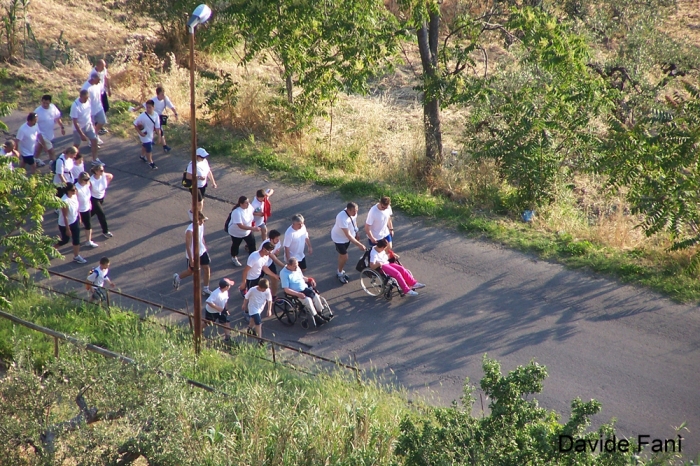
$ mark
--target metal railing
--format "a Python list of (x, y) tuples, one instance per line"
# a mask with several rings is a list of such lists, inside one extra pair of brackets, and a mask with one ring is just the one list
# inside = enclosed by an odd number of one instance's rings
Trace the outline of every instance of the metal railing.
[[(206, 324), (230, 330), (241, 336), (259, 341), (270, 346), (272, 354), (272, 363), (278, 364), (275, 346), (304, 356), (329, 363), (341, 368), (350, 370), (354, 372), (357, 379), (359, 380), (361, 369), (347, 364), (306, 351), (302, 349), (257, 336), (235, 328), (231, 328), (216, 322), (208, 322)], [(105, 288), (106, 296), (106, 305), (108, 310), (110, 305), (110, 294), (118, 295), (131, 300), (142, 303), (160, 310), (184, 316), (188, 318), (190, 330), (194, 330), (193, 321), (194, 317), (191, 313), (169, 307), (162, 304), (154, 302), (118, 291)], [(36, 267), (37, 270), (67, 280), (85, 285), (92, 285), (92, 283), (41, 267)], [(48, 288), (34, 285), (52, 292), (70, 296), (72, 295)], [(299, 370), (297, 367), (292, 366), (294, 369)], [(75, 297), (77, 299), (85, 300)]]
[[(54, 357), (59, 358), (59, 340), (68, 342), (79, 348), (102, 355), (104, 357), (115, 359), (125, 364), (137, 365), (137, 361), (124, 355), (114, 352), (90, 343), (85, 343), (74, 337), (33, 323), (22, 319), (11, 314), (0, 310), (0, 317), (7, 319), (15, 323), (53, 338), (54, 342)], [(195, 387), (211, 392), (221, 393), (228, 396), (228, 394), (208, 385), (194, 380), (157, 369), (150, 369), (159, 374), (172, 378), (176, 377)]]

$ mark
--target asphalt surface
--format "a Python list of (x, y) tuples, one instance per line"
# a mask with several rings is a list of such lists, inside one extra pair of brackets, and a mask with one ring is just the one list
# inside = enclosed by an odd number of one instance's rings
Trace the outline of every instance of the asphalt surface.
[[(350, 283), (344, 286), (335, 279), (336, 253), (329, 234), (336, 215), (348, 200), (331, 191), (310, 186), (291, 186), (271, 181), (263, 173), (237, 168), (220, 159), (210, 161), (220, 188), (209, 187), (204, 211), (210, 220), (205, 224), (206, 241), (212, 260), (212, 288), (222, 276), (240, 282), (242, 269), (232, 267), (229, 256), (230, 239), (223, 229), (225, 219), (239, 195), (252, 196), (259, 187), (274, 187), (273, 213), (268, 226), (284, 233), (294, 212), (304, 214), (314, 250), (308, 258), (307, 274), (315, 277), (338, 317), (331, 323), (314, 330), (284, 326), (273, 318), (263, 324), (265, 336), (375, 371), (388, 383), (399, 385), (432, 403), (446, 405), (461, 396), (465, 376), (477, 384), (483, 374), (480, 366), (484, 354), (499, 360), (505, 372), (534, 359), (547, 367), (549, 374), (538, 401), (568, 419), (571, 400), (577, 397), (602, 401), (603, 411), (593, 419), (596, 425), (616, 417), (618, 436), (662, 438), (675, 438), (674, 426), (687, 422), (683, 453), (700, 454), (700, 314), (696, 305), (678, 305), (652, 292), (579, 271), (574, 271), (487, 242), (464, 238), (455, 232), (433, 227), (429, 221), (410, 219), (395, 211), (395, 249), (415, 277), (428, 285), (417, 297), (394, 298), (391, 302), (365, 295), (353, 266), (362, 253), (352, 246), (349, 265)], [(139, 160), (138, 141), (107, 137), (99, 155), (115, 178), (108, 190), (104, 207), (114, 238), (105, 241), (96, 227), (94, 238), (100, 247), (80, 252), (89, 262), (83, 266), (72, 263), (69, 245), (62, 249), (68, 260), (54, 260), (51, 269), (82, 279), (104, 254), (113, 260), (110, 275), (124, 292), (180, 309), (192, 306), (192, 279), (184, 280), (179, 292), (171, 287), (172, 274), (184, 270), (184, 233), (188, 225), (189, 193), (178, 186), (189, 156), (185, 147), (166, 155), (158, 148), (154, 155), (160, 170), (153, 171)], [(375, 200), (353, 199), (360, 204), (359, 227)], [(5, 120), (15, 132), (25, 116), (16, 114)], [(49, 213), (46, 222), (48, 232), (57, 231), (55, 214)], [(238, 309), (243, 300), (233, 292), (228, 308)], [(69, 138), (59, 138), (57, 148), (67, 147)]]

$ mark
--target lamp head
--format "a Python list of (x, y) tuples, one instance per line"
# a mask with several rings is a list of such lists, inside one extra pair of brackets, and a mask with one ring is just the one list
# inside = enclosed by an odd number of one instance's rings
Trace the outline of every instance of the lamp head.
[(205, 4), (200, 4), (194, 11), (190, 17), (187, 24), (190, 33), (193, 34), (194, 30), (197, 25), (205, 23), (210, 18), (211, 14), (211, 9)]

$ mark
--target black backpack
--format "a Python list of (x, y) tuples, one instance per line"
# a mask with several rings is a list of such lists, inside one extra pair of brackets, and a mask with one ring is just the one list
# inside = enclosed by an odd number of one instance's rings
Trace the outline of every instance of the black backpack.
[(191, 179), (187, 179), (187, 176), (188, 172), (186, 171), (184, 171), (182, 177), (181, 185), (186, 188), (191, 188), (193, 184), (193, 180)]
[(366, 250), (361, 258), (356, 265), (356, 271), (361, 272), (365, 269), (369, 267), (369, 260), (371, 249), (367, 249), (369, 250)]
[(58, 158), (62, 158), (65, 164), (65, 159), (64, 154), (61, 154), (57, 159), (51, 160), (49, 165), (51, 172), (51, 173), (56, 174), (56, 166)]
[(229, 214), (225, 222), (224, 226), (224, 230), (227, 234), (231, 220), (231, 218), (233, 210), (235, 210), (235, 206)]

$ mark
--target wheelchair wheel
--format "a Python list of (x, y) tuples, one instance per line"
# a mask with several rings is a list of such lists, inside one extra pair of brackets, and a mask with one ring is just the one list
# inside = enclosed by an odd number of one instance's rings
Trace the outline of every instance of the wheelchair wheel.
[(329, 305), (327, 301), (324, 297), (319, 297), (322, 304), (322, 308), (321, 315), (327, 318), (329, 318), (334, 315), (333, 314)]
[(362, 270), (360, 278), (361, 285), (363, 289), (368, 295), (373, 296), (379, 296), (384, 290), (384, 279), (382, 275), (378, 272), (370, 268)]
[(292, 303), (287, 300), (282, 298), (278, 298), (274, 303), (273, 307), (275, 315), (281, 323), (291, 326), (297, 321), (297, 309)]
[(388, 276), (383, 293), (383, 296), (385, 300), (390, 301), (392, 300), (394, 292), (394, 290), (395, 286), (398, 290), (398, 285), (397, 281), (393, 278)]

